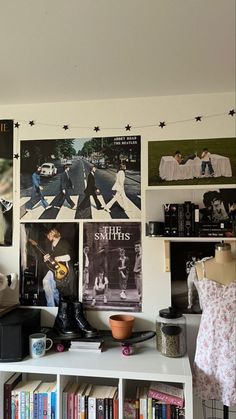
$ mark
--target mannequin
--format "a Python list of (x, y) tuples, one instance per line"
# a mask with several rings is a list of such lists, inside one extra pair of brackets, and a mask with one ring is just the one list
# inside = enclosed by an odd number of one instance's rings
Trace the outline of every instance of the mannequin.
[[(204, 276), (208, 279), (213, 280), (223, 285), (228, 284), (236, 280), (236, 262), (232, 255), (231, 248), (230, 244), (222, 242), (215, 245), (215, 254), (214, 258), (210, 258), (204, 262), (204, 266), (201, 261), (196, 262), (195, 266), (197, 274), (197, 279), (200, 280), (204, 278)], [(204, 274), (204, 267), (205, 268), (205, 276)]]
[(236, 261), (233, 257), (230, 244), (222, 242), (215, 245), (215, 253), (214, 257), (199, 261), (195, 264), (199, 296), (202, 304), (203, 312), (199, 329), (194, 364), (194, 383), (196, 391), (203, 400), (217, 400), (222, 401), (223, 407), (224, 419), (228, 419), (229, 413), (229, 406), (236, 406), (235, 360), (236, 342), (235, 331), (236, 327), (235, 322), (235, 318), (236, 306), (235, 302), (236, 288)]

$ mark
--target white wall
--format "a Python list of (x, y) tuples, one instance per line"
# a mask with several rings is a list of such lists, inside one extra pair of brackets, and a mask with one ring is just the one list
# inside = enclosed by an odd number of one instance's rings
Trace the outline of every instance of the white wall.
[[(131, 129), (130, 135), (142, 135), (142, 178), (143, 232), (144, 234), (145, 210), (145, 190), (148, 184), (147, 157), (148, 140), (210, 138), (235, 136), (235, 118), (229, 117), (226, 113), (234, 107), (234, 93), (226, 93), (224, 94), (198, 95), (167, 97), (157, 97), (117, 100), (40, 104), (34, 104), (0, 107), (0, 119), (14, 119), (20, 123), (20, 128), (15, 131), (15, 153), (19, 151), (19, 139), (42, 139), (91, 137), (97, 134), (91, 129), (77, 127), (93, 127), (98, 124), (101, 128), (98, 136), (105, 136), (126, 135), (127, 133), (123, 127), (128, 123), (132, 126), (158, 125), (154, 127)], [(139, 328), (154, 328), (154, 322), (159, 309), (170, 306), (170, 274), (164, 272), (164, 245), (162, 240), (145, 238), (143, 233), (143, 312), (135, 315), (139, 320)], [(0, 248), (0, 271), (6, 272), (19, 270), (19, 208), (16, 204), (14, 222), (14, 245), (10, 248)], [(188, 348), (191, 361), (194, 355), (195, 342), (199, 319), (197, 315), (189, 315), (187, 320), (188, 324)], [(99, 312), (97, 313), (89, 313), (90, 318), (99, 328), (106, 323), (110, 312)], [(15, 194), (16, 202), (19, 202), (19, 179), (20, 161), (15, 160), (16, 186)], [(188, 120), (198, 115), (224, 115), (203, 119), (201, 123)], [(163, 129), (158, 128), (159, 121), (186, 121), (168, 125)], [(61, 128), (65, 124), (69, 124), (72, 128), (66, 132)], [(27, 123), (33, 119), (37, 124), (32, 127)], [(102, 127), (122, 127), (103, 131)], [(44, 310), (48, 312), (48, 317), (52, 319), (50, 309)]]

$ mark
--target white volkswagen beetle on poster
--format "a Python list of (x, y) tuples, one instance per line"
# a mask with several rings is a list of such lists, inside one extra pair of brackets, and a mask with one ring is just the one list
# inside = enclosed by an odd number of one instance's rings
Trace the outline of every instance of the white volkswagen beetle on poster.
[(43, 163), (41, 166), (41, 170), (40, 175), (44, 177), (51, 177), (57, 174), (57, 169), (53, 163)]

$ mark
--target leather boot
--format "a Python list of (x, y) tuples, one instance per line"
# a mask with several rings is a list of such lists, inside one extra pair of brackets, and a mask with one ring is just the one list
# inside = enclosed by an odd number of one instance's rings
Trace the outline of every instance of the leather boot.
[(83, 333), (87, 337), (93, 337), (97, 335), (98, 333), (97, 329), (96, 329), (92, 326), (89, 323), (85, 317), (83, 311), (83, 306), (81, 302), (72, 302), (73, 309), (74, 313), (74, 320), (78, 331), (79, 330), (83, 332)]
[(58, 311), (54, 324), (53, 329), (62, 337), (70, 339), (77, 338), (81, 337), (81, 332), (76, 328), (75, 327), (73, 323), (73, 313), (70, 313), (70, 303), (69, 303), (65, 301), (60, 301), (58, 309)]

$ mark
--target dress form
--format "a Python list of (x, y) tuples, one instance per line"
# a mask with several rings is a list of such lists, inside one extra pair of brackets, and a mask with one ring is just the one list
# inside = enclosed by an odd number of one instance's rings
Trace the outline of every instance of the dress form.
[[(215, 254), (213, 258), (210, 258), (204, 261), (197, 262), (195, 265), (196, 269), (197, 279), (200, 280), (204, 279), (213, 281), (218, 283), (224, 286), (228, 286), (236, 280), (236, 262), (233, 256), (231, 251), (231, 247), (229, 243), (220, 243), (215, 245)], [(228, 419), (229, 415), (229, 407), (223, 404), (223, 419)], [(213, 408), (212, 411), (213, 414)]]
[(198, 262), (195, 264), (198, 281), (205, 277), (209, 279), (213, 280), (223, 285), (225, 285), (235, 281), (236, 277), (236, 261), (233, 257), (231, 250), (231, 247), (229, 243), (217, 243), (215, 247), (215, 254), (214, 258), (211, 258), (205, 261), (204, 268), (201, 262)]

